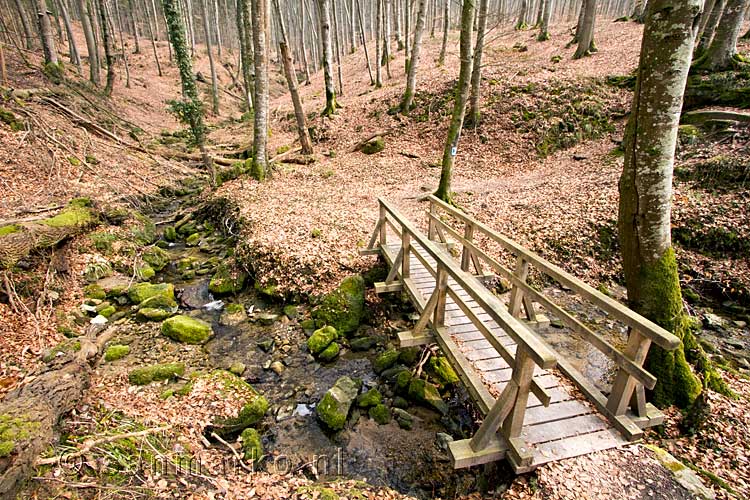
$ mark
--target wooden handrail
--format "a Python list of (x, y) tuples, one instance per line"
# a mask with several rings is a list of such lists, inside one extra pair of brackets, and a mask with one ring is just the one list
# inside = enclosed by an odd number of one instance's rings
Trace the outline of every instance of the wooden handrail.
[(412, 241), (418, 243), (456, 283), (466, 291), (487, 314), (500, 326), (537, 365), (544, 369), (555, 367), (556, 359), (554, 352), (531, 332), (527, 326), (507, 312), (503, 304), (474, 276), (460, 268), (452, 257), (444, 250), (424, 236), (396, 209), (389, 204), (385, 199), (379, 198), (380, 207), (385, 210), (386, 214), (391, 216), (401, 228), (401, 234), (408, 233)]
[[(486, 225), (472, 218), (454, 207), (431, 195), (429, 199), (431, 204), (439, 207), (465, 223), (471, 224), (485, 235), (518, 257), (522, 257), (546, 275), (554, 279), (561, 284), (575, 291), (631, 328), (635, 329), (661, 347), (667, 350), (673, 350), (679, 347), (680, 339), (668, 331), (615, 300), (607, 296), (538, 255), (506, 237), (496, 232)], [(432, 209), (429, 215), (439, 220)], [(466, 239), (460, 238), (465, 243)]]

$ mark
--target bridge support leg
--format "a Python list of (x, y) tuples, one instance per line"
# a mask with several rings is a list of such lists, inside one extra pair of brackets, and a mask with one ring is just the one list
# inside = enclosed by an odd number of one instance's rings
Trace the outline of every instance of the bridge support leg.
[[(633, 407), (639, 417), (646, 416), (646, 412), (645, 391), (642, 385), (633, 377), (627, 373), (624, 369), (620, 368), (615, 378), (609, 398), (607, 402), (607, 409), (615, 415), (623, 415), (627, 410), (629, 404), (635, 403)], [(636, 330), (631, 330), (627, 345), (624, 354), (640, 367), (644, 362), (650, 346), (651, 340), (641, 334)]]
[[(522, 289), (518, 285), (513, 285), (510, 296), (509, 305), (509, 312), (515, 317), (519, 317), (522, 305), (523, 306), (528, 320), (533, 322), (537, 321), (536, 315), (531, 298), (528, 295), (524, 294)], [(519, 256), (514, 274), (516, 277), (525, 283), (528, 277), (529, 271), (529, 263), (521, 256)]]
[(533, 455), (530, 447), (518, 437), (521, 435), (535, 364), (527, 351), (519, 346), (516, 353), (516, 362), (511, 379), (518, 387), (511, 411), (503, 423), (502, 433), (507, 440), (509, 446), (508, 459), (515, 471), (522, 470), (531, 464)]

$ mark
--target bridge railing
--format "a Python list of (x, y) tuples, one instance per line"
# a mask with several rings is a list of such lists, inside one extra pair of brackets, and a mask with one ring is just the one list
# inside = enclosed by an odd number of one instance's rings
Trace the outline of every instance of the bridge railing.
[[(532, 302), (537, 302), (569, 328), (581, 336), (616, 363), (618, 370), (608, 397), (604, 394), (565, 359), (558, 359), (558, 365), (612, 422), (627, 436), (633, 439), (642, 436), (641, 427), (659, 424), (663, 417), (659, 411), (645, 401), (645, 388), (652, 389), (657, 379), (642, 367), (652, 342), (666, 350), (675, 350), (681, 343), (676, 336), (519, 244), (436, 197), (431, 196), (428, 217), (428, 236), (430, 240), (446, 244), (451, 237), (461, 246), (461, 270), (484, 276), (483, 265), (512, 283), (507, 312), (518, 319), (524, 313), (528, 321), (534, 322), (538, 318)], [(557, 304), (549, 297), (531, 286), (527, 281), (531, 265), (539, 272), (557, 282), (626, 325), (630, 330), (626, 347), (621, 351)], [(482, 240), (496, 243), (515, 258), (515, 268), (511, 270), (479, 246)], [(626, 415), (630, 406), (636, 415), (631, 418)], [(451, 219), (459, 225), (457, 229), (446, 221)]]
[[(466, 464), (482, 454), (499, 453), (497, 437), (498, 431), (505, 438), (509, 458), (520, 467), (531, 464), (532, 450), (520, 439), (529, 393), (533, 393), (545, 406), (549, 405), (550, 396), (533, 378), (535, 365), (548, 370), (556, 365), (555, 353), (531, 331), (528, 326), (511, 315), (500, 300), (485, 287), (481, 281), (462, 268), (443, 246), (431, 240), (413, 226), (411, 222), (385, 200), (379, 199), (379, 220), (368, 247), (362, 254), (381, 252), (391, 261), (392, 267), (384, 283), (376, 284), (376, 292), (405, 290), (422, 311), (414, 329), (406, 333), (410, 339), (419, 339), (429, 324), (436, 335), (428, 339), (437, 341), (486, 417), (469, 444), (470, 448), (465, 455)], [(492, 396), (451, 339), (445, 325), (446, 301), (449, 295), (476, 327), (512, 368), (511, 379), (497, 399)], [(412, 256), (416, 257), (435, 278), (435, 288), (428, 300), (423, 298), (411, 278), (410, 262)], [(516, 353), (509, 352), (497, 335), (479, 316), (483, 311), (516, 342)], [(461, 290), (465, 291), (475, 302), (469, 305), (463, 295), (447, 285), (449, 279), (453, 279)], [(398, 254), (388, 240), (388, 228), (399, 238)], [(415, 251), (413, 244), (418, 244), (425, 254)], [(435, 263), (428, 262), (430, 257)]]

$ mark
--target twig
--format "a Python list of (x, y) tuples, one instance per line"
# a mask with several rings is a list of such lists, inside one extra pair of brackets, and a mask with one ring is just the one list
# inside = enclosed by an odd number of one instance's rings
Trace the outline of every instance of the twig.
[(51, 457), (37, 460), (36, 465), (49, 465), (69, 460), (73, 458), (77, 458), (89, 452), (93, 447), (110, 442), (133, 437), (140, 437), (172, 429), (172, 424), (160, 427), (152, 428), (140, 431), (108, 436), (95, 440), (86, 440), (83, 447), (77, 451), (63, 455), (59, 457)]
[(226, 441), (217, 434), (215, 432), (211, 432), (211, 436), (227, 447), (238, 461), (240, 465), (245, 471), (250, 472), (254, 472), (251, 468), (246, 465), (243, 460), (234, 448)]

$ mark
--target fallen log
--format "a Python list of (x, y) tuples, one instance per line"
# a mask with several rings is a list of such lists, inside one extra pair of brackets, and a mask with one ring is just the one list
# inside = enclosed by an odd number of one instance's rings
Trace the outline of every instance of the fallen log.
[(89, 384), (92, 370), (101, 356), (105, 345), (118, 329), (104, 325), (91, 325), (87, 333), (71, 342), (68, 352), (61, 351), (59, 356), (54, 356), (46, 366), (27, 378), (25, 383), (9, 393), (0, 404), (0, 428), (4, 429), (0, 437), (0, 498), (14, 498), (33, 471), (38, 458), (57, 438), (56, 427), (60, 419), (82, 401)]
[(693, 111), (689, 111), (682, 114), (680, 121), (683, 124), (700, 125), (709, 121), (719, 120), (720, 121), (731, 121), (743, 123), (750, 123), (750, 113), (721, 110), (697, 110)]

